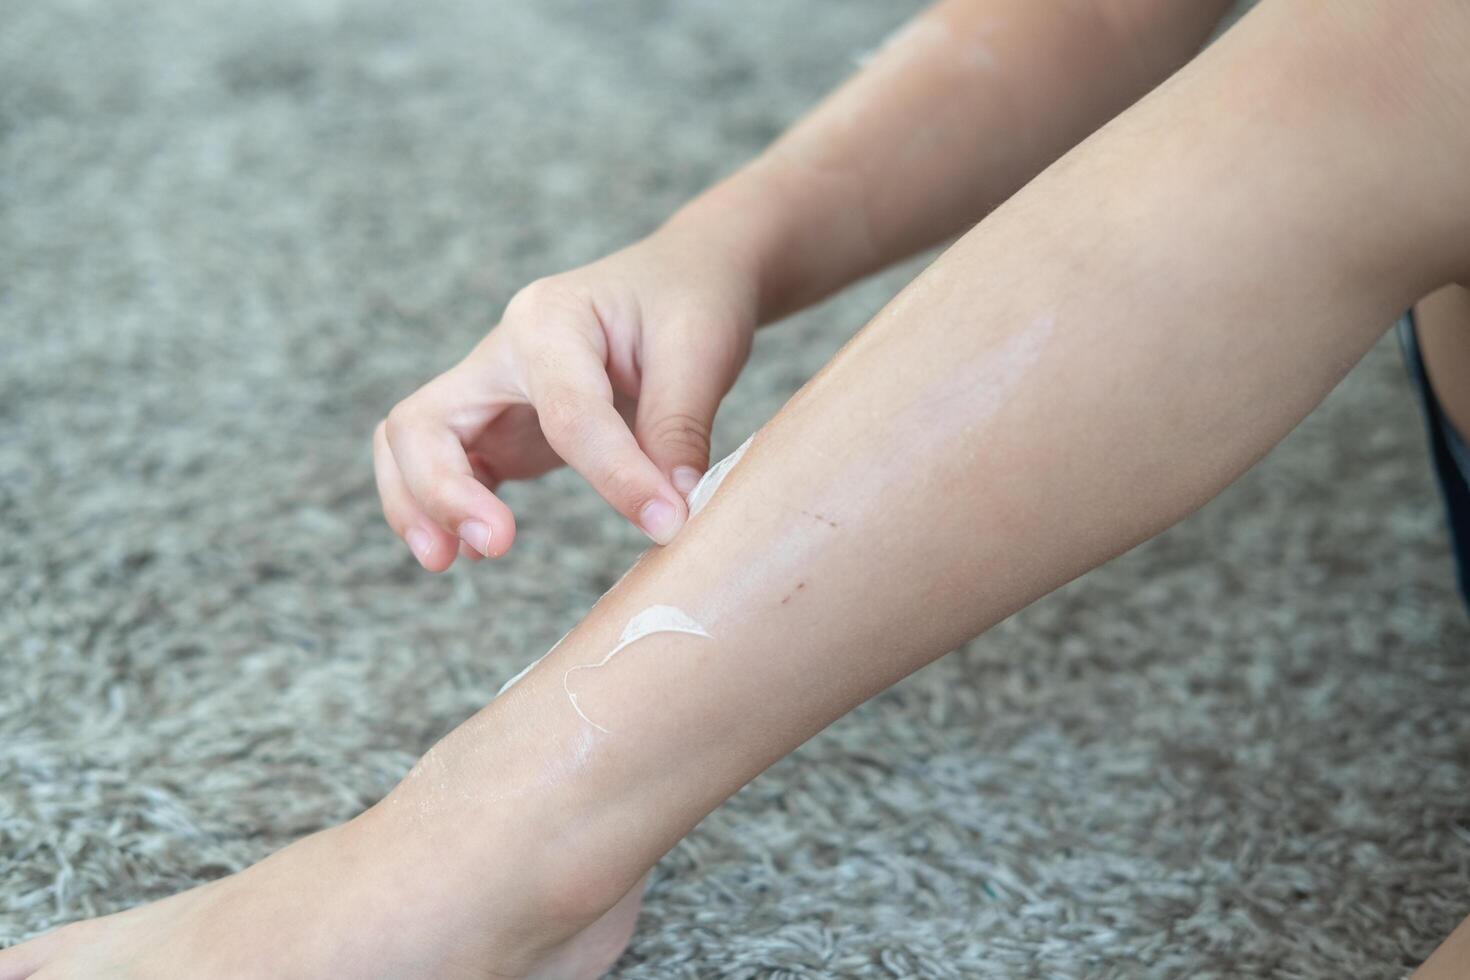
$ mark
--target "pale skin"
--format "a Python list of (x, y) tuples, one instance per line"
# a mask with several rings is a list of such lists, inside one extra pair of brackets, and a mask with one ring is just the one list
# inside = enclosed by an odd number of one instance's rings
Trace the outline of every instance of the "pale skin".
[[(349, 824), (307, 838), (242, 873), (152, 905), (64, 929), (0, 954), (0, 976), (594, 977), (627, 943), (646, 870), (725, 797), (853, 706), (1035, 599), (1182, 518), (1250, 466), (1311, 410), (1406, 305), (1470, 274), (1470, 131), (1470, 64), (1452, 54), (1470, 45), (1470, 9), (1449, 0), (1335, 5), (1276, 0), (1056, 163), (948, 249), (768, 424), (706, 510), (639, 563), (540, 666), (441, 742), (383, 802)], [(765, 257), (782, 219), (762, 225), (736, 177), (670, 223), (684, 237), (695, 215), (728, 208), (719, 254)], [(566, 703), (565, 671), (601, 660), (630, 618), (655, 603), (685, 609), (712, 637), (653, 634), (599, 670), (576, 673), (579, 702), (607, 731), (590, 726)], [(922, 243), (902, 204), (876, 202), (856, 273)], [(788, 310), (841, 284), (818, 255), (809, 291), (757, 277), (755, 309)], [(1423, 966), (1423, 977), (1465, 976), (1470, 933), (1464, 926)], [(388, 497), (384, 503), (404, 537), (440, 505)], [(808, 160), (788, 144), (760, 162), (797, 183)], [(440, 526), (426, 565), (446, 567), (458, 546), (460, 523)], [(1177, 56), (1158, 58), (1162, 75), (1202, 36), (1213, 9), (1177, 32)], [(1055, 154), (1090, 127), (1072, 119), (1032, 145)], [(804, 125), (819, 150), (823, 113), (837, 126), (841, 92)], [(964, 199), (983, 209), (1013, 188), (998, 183)], [(1030, 3), (973, 5), (1023, 18)], [(1012, 184), (1045, 165), (1039, 158), (1008, 171)], [(769, 263), (785, 272), (802, 268), (800, 234), (791, 261)], [(637, 443), (661, 478), (668, 459)], [(1130, 94), (1119, 90), (1096, 113), (1122, 108)], [(1137, 59), (1131, 41), (1119, 41), (1115, 57)], [(972, 10), (955, 2), (931, 17)]]

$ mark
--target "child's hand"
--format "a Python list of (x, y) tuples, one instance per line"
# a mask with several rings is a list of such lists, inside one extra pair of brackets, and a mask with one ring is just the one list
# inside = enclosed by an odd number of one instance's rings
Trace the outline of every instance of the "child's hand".
[(509, 508), (492, 492), (503, 480), (533, 477), (565, 463), (577, 470), (615, 509), (660, 544), (670, 541), (688, 516), (684, 497), (708, 465), (710, 427), (717, 408), (748, 355), (757, 315), (756, 279), (732, 253), (687, 229), (668, 229), (584, 268), (534, 282), (512, 298), (501, 321), (464, 360), (399, 403), (374, 432), (375, 472), (386, 519), (427, 570), (444, 571), (456, 557), (502, 556), (511, 546), (516, 527)]

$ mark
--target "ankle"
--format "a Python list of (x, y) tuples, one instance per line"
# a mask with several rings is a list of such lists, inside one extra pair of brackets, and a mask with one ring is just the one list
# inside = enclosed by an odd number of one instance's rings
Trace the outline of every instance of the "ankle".
[[(437, 745), (385, 799), (353, 822), (371, 843), (364, 852), (391, 856), (401, 888), (434, 910), (446, 899), (454, 906), (443, 914), (467, 910), (501, 937), (509, 952), (524, 951), (530, 956), (559, 943), (593, 922), (620, 901), (645, 870), (597, 844), (608, 837), (601, 811), (587, 794), (586, 780), (541, 763), (543, 754), (577, 756), (572, 748), (541, 745), (540, 750), (517, 753), (508, 736), (487, 740), (462, 728)], [(496, 761), (477, 751), (483, 743), (497, 745)], [(464, 728), (479, 728), (489, 721), (481, 714)]]

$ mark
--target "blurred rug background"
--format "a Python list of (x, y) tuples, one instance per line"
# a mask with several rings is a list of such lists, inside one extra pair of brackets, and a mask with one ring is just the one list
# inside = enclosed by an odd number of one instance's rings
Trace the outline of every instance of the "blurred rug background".
[[(568, 473), (508, 492), (521, 524), (513, 556), (435, 578), (420, 572), (380, 519), (369, 464), (369, 430), (396, 400), (462, 355), (519, 286), (622, 245), (762, 146), (916, 7), (874, 0), (791, 4), (497, 2), (89, 2), (0, 4), (0, 942), (163, 895), (231, 871), (375, 801), (429, 745), (562, 634), (635, 557), (641, 541)], [(620, 977), (1398, 977), (1470, 910), (1470, 636), (1457, 598), (1415, 408), (1394, 351), (1385, 342), (1277, 453), (1186, 524), (1042, 602), (849, 716), (736, 796), (660, 864)], [(719, 419), (717, 456), (758, 426), (915, 270), (912, 264), (760, 336), (753, 362)]]

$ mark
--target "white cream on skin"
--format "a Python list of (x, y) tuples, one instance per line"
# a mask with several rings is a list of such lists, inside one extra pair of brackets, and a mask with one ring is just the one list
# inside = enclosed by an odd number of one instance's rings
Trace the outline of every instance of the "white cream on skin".
[(578, 695), (571, 690), (569, 680), (572, 674), (578, 671), (599, 669), (607, 664), (619, 653), (632, 644), (652, 634), (664, 632), (679, 633), (712, 639), (709, 633), (688, 615), (676, 607), (665, 605), (653, 605), (637, 614), (627, 623), (616, 645), (599, 662), (573, 666), (563, 674), (563, 688), (572, 707), (583, 720), (604, 733), (610, 733), (608, 729), (589, 718), (578, 702)]
[[(591, 720), (581, 708), (568, 680), (573, 672), (600, 668), (629, 645), (653, 633), (668, 632), (712, 638), (705, 629), (684, 611), (669, 605), (653, 605), (633, 616), (625, 626), (615, 647), (598, 663), (573, 666), (566, 671), (563, 678), (563, 688), (573, 708), (584, 721), (603, 732), (609, 730)], [(691, 491), (687, 499), (690, 519), (702, 510), (746, 451), (754, 437), (750, 436), (736, 449), (709, 469)], [(543, 656), (533, 661), (502, 685), (496, 696), (503, 694), (565, 641), (565, 636)]]
[(547, 653), (535, 659), (501, 686), (496, 693), (497, 698), (523, 678), (526, 674), (555, 650), (565, 638), (565, 634)]
[(752, 434), (736, 449), (709, 469), (691, 491), (687, 499), (690, 519), (703, 509), (725, 479), (728, 474), (744, 455), (754, 438)]

